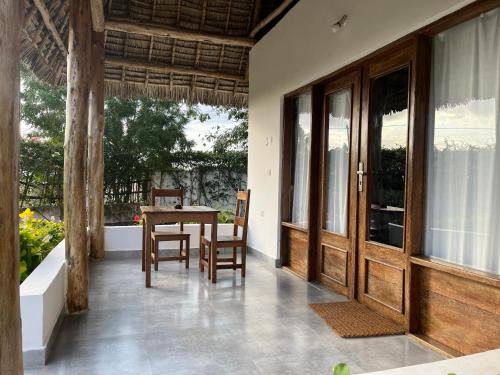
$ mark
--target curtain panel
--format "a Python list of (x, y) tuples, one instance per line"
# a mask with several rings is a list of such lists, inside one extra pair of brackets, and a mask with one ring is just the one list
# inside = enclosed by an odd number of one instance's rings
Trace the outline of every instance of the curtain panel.
[(307, 227), (308, 223), (308, 186), (309, 174), (310, 146), (311, 124), (312, 120), (311, 115), (311, 93), (306, 93), (296, 98), (295, 103), (294, 144), (293, 161), (293, 190), (292, 213), (292, 222), (303, 227)]
[(329, 95), (328, 138), (328, 144), (327, 197), (326, 195), (327, 205), (325, 229), (329, 231), (344, 235), (347, 233), (348, 195), (349, 165), (349, 152), (351, 117), (351, 89), (349, 88)]
[(431, 82), (428, 144), (425, 255), (496, 274), (500, 273), (500, 64), (500, 10), (496, 9), (441, 33), (434, 37)]

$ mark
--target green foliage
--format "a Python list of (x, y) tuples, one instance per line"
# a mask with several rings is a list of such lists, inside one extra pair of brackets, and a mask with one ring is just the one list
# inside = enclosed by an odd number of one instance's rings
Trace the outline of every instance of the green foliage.
[[(105, 128), (104, 149), (105, 171), (105, 191), (109, 201), (116, 203), (129, 203), (134, 183), (141, 185), (141, 190), (146, 190), (146, 186), (155, 172), (163, 172), (173, 169), (177, 154), (188, 153), (192, 145), (186, 138), (184, 134), (184, 126), (198, 114), (195, 109), (176, 103), (150, 99), (126, 100), (115, 98), (106, 100), (105, 113)], [(143, 196), (141, 200), (145, 200), (147, 196)]]
[(214, 142), (213, 149), (215, 153), (224, 153), (228, 151), (240, 151), (246, 153), (248, 150), (248, 111), (245, 109), (240, 109), (236, 108), (226, 109), (218, 108), (219, 113), (227, 110), (228, 118), (236, 121), (239, 123), (233, 128), (228, 130), (222, 131), (219, 130), (209, 136), (208, 139)]
[(229, 210), (221, 210), (218, 215), (218, 223), (221, 224), (226, 224), (233, 223), (234, 221), (234, 212), (233, 212)]
[(26, 209), (20, 216), (20, 247), (21, 255), (20, 270), (21, 282), (33, 271), (50, 252), (64, 237), (64, 228), (63, 223), (59, 223), (48, 220), (34, 218), (34, 214), (30, 209)]
[(51, 141), (41, 141), (35, 137), (26, 139), (26, 138), (21, 139), (20, 164), (20, 180), (22, 181), (20, 191), (20, 207), (24, 207), (26, 203), (30, 200), (32, 194), (38, 194), (42, 195), (37, 202), (39, 206), (48, 206), (59, 207), (62, 212), (62, 194), (63, 189), (62, 184), (63, 179), (64, 153), (62, 145)]
[(343, 363), (338, 363), (334, 368), (332, 372), (332, 375), (351, 375), (350, 370), (347, 364)]
[(65, 115), (66, 101), (66, 90), (62, 87), (53, 87), (39, 80), (29, 72), (27, 68), (22, 67), (21, 72), (21, 77), (23, 84), (23, 88), (21, 94), (21, 119), (28, 125), (32, 127), (30, 135), (44, 139), (50, 139), (50, 141), (61, 147), (63, 146), (64, 138)]
[[(188, 141), (184, 133), (185, 125), (195, 118), (202, 122), (208, 119), (209, 115), (201, 112), (197, 106), (145, 98), (134, 100), (108, 98), (105, 103), (105, 133), (104, 137), (105, 193), (106, 204), (116, 210), (119, 205), (130, 207), (129, 211), (134, 212), (138, 203), (147, 201), (147, 193), (154, 174), (172, 176), (176, 187), (181, 186), (187, 191), (197, 191), (190, 204), (212, 204), (234, 198), (235, 191), (245, 186), (241, 176), (246, 174), (247, 158), (247, 133), (248, 123), (246, 110), (218, 108), (219, 113), (226, 113), (230, 119), (236, 120), (238, 124), (235, 128), (227, 131), (216, 131), (206, 139), (214, 144), (213, 150), (206, 152), (194, 151), (192, 142)], [(23, 122), (30, 127), (29, 133), (23, 137), (21, 147), (20, 190), (20, 206), (59, 207), (62, 217), (65, 108), (65, 88), (54, 88), (38, 80), (26, 69), (22, 69), (22, 105), (21, 109)]]

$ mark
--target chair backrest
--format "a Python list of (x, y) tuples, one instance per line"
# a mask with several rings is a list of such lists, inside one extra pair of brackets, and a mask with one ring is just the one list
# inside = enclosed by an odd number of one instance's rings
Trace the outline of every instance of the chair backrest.
[(178, 198), (179, 204), (183, 205), (183, 190), (181, 189), (162, 189), (153, 187), (151, 190), (151, 198), (150, 203), (152, 206), (156, 206), (156, 198)]
[[(180, 189), (162, 189), (153, 187), (151, 190), (150, 201), (150, 205), (155, 206), (157, 205), (156, 198), (177, 198), (179, 204), (183, 205), (183, 190), (179, 188)], [(177, 223), (168, 222), (164, 225), (172, 225)], [(184, 230), (182, 221), (180, 225), (181, 230)]]
[(239, 227), (242, 227), (242, 240), (246, 241), (247, 237), (248, 227), (249, 209), (250, 197), (250, 189), (244, 191), (238, 191), (237, 196), (236, 208), (234, 220), (234, 224), (233, 235), (237, 237)]

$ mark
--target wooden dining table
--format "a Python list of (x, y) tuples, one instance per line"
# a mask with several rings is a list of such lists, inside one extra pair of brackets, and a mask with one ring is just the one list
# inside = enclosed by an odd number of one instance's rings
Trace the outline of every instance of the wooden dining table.
[[(172, 206), (140, 206), (143, 219), (142, 267), (142, 271), (145, 272), (145, 284), (146, 288), (151, 288), (151, 265), (152, 261), (151, 248), (151, 234), (155, 225), (159, 225), (167, 223), (192, 222), (196, 222), (202, 224), (211, 224), (211, 244), (212, 248), (209, 252), (209, 279), (211, 279), (212, 283), (216, 283), (216, 272), (210, 272), (216, 269), (216, 260), (217, 228), (218, 216), (219, 210), (204, 206), (184, 206), (178, 210)], [(201, 242), (201, 236), (205, 233), (200, 230), (200, 244)], [(203, 270), (203, 264), (200, 263), (200, 270)], [(215, 257), (210, 255), (215, 253)]]

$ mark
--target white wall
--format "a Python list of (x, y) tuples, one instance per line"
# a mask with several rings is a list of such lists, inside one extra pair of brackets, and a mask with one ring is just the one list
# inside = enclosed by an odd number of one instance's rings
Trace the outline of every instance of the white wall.
[[(278, 258), (280, 191), (281, 124), (283, 95), (336, 70), (445, 15), (466, 5), (471, 0), (300, 0), (276, 27), (254, 46), (250, 53), (249, 134), (248, 186), (253, 190), (249, 222), (249, 246), (274, 258)], [(348, 15), (347, 25), (335, 35), (329, 27), (344, 14)]]
[(20, 297), (22, 328), (22, 343), (25, 356), (25, 366), (30, 367), (44, 364), (51, 335), (64, 308), (65, 300), (65, 243), (63, 239), (49, 254), (42, 262), (23, 282), (20, 287)]
[[(107, 226), (105, 229), (105, 248), (106, 252), (131, 251), (140, 250), (142, 247), (142, 226)], [(190, 241), (190, 248), (195, 249), (199, 248), (199, 234), (200, 224), (184, 224), (184, 231), (191, 234)], [(218, 224), (217, 227), (219, 235), (232, 235), (234, 226), (231, 224)], [(176, 241), (165, 241), (160, 243), (160, 249), (178, 249), (179, 243)], [(211, 225), (205, 225), (205, 235), (210, 235)], [(155, 226), (159, 230), (163, 229), (167, 226)], [(178, 225), (168, 227), (179, 227)]]

